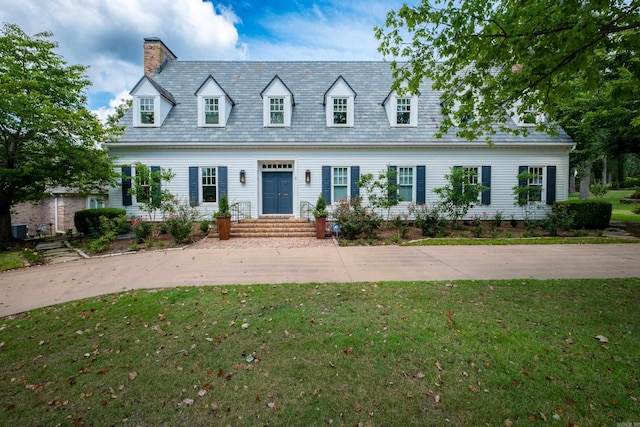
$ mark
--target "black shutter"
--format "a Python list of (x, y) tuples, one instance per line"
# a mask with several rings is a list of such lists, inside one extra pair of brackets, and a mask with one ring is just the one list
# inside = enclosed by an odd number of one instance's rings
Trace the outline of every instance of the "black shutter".
[(160, 207), (161, 189), (161, 181), (160, 174), (161, 170), (160, 166), (151, 166), (150, 168), (151, 174), (150, 179), (150, 183), (152, 191), (150, 196), (153, 206)]
[(322, 166), (322, 193), (327, 205), (329, 205), (332, 203), (331, 188), (331, 166)]
[(132, 195), (130, 194), (130, 190), (132, 186), (131, 173), (131, 166), (123, 166), (122, 169), (122, 202), (123, 206), (132, 206)]
[[(462, 180), (457, 181), (453, 182), (454, 192), (459, 195), (462, 195), (463, 191), (463, 185), (464, 185), (463, 181), (464, 177), (463, 176)], [(463, 166), (454, 166), (453, 168), (454, 170), (463, 168), (461, 167)]]
[(354, 198), (359, 196), (359, 188), (357, 184), (360, 179), (360, 177), (359, 166), (351, 166), (351, 198)]
[(554, 203), (556, 199), (556, 166), (547, 166), (546, 192), (546, 202), (549, 206)]
[(190, 206), (199, 206), (199, 184), (198, 186), (199, 171), (197, 166), (189, 166), (189, 200)]
[(426, 200), (426, 167), (423, 165), (419, 166), (416, 166), (416, 204), (425, 204)]
[[(521, 204), (525, 204), (527, 200), (526, 193), (522, 192), (519, 195), (519, 201)], [(529, 184), (527, 179), (519, 179), (518, 182), (518, 186), (521, 187), (525, 187)], [(520, 173), (528, 172), (528, 166), (519, 166), (518, 169), (518, 175), (522, 174)]]
[[(388, 169), (389, 175), (394, 175), (390, 177), (390, 187), (397, 187), (397, 166), (389, 166)], [(395, 191), (391, 191), (391, 188), (389, 188), (389, 192), (388, 196), (389, 200), (396, 200), (397, 198), (397, 190)]]
[(489, 205), (491, 202), (491, 166), (482, 166), (482, 175), (481, 177), (482, 181), (482, 185), (487, 188), (482, 192), (481, 199), (481, 203), (484, 205)]
[(227, 166), (217, 166), (218, 192), (219, 198), (228, 193), (227, 169)]

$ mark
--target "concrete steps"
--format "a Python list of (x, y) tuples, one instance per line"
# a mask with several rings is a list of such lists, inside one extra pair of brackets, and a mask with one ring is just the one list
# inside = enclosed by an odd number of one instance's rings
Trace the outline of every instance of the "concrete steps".
[(262, 217), (257, 219), (242, 219), (237, 223), (232, 223), (231, 228), (231, 238), (254, 237), (254, 238), (263, 237), (315, 237), (315, 224), (306, 220), (292, 217)]

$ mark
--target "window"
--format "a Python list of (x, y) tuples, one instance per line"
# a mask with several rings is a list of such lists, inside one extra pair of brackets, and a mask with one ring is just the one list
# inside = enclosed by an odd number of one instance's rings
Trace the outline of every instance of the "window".
[(91, 209), (100, 208), (104, 208), (105, 206), (105, 202), (104, 198), (96, 196), (90, 196), (89, 199), (89, 208)]
[(411, 98), (397, 98), (397, 113), (396, 117), (397, 119), (396, 124), (407, 125), (411, 124)]
[(465, 170), (465, 175), (467, 176), (469, 185), (477, 185), (479, 181), (478, 179), (479, 175), (479, 168), (477, 167), (466, 167)]
[(543, 167), (529, 167), (528, 171), (530, 175), (528, 179), (527, 185), (536, 189), (530, 192), (529, 193), (529, 201), (542, 201), (543, 177)]
[(154, 98), (139, 98), (140, 122), (142, 124), (155, 124), (154, 102)]
[(348, 111), (347, 102), (347, 98), (333, 98), (333, 124), (346, 125), (347, 123), (347, 109)]
[(216, 167), (202, 167), (201, 170), (202, 200), (205, 202), (217, 202)]
[(398, 167), (398, 174), (397, 181), (399, 188), (399, 197), (401, 201), (413, 201), (413, 193), (414, 171), (413, 167)]
[(341, 198), (348, 199), (348, 167), (333, 167), (333, 201), (337, 203)]
[(524, 113), (522, 120), (523, 124), (536, 124), (537, 120), (537, 114), (538, 114), (534, 107), (530, 106), (529, 106), (525, 108)]
[(137, 202), (140, 203), (149, 203), (151, 199), (151, 177), (149, 172), (140, 171), (140, 172), (136, 168), (136, 177), (141, 190), (140, 194), (136, 194)]
[(270, 125), (284, 125), (284, 98), (270, 98)]
[(210, 125), (215, 125), (219, 124), (219, 98), (204, 98), (204, 112), (205, 124)]

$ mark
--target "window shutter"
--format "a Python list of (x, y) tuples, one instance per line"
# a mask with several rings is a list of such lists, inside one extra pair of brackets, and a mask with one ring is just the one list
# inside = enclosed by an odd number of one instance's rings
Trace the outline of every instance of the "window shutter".
[[(389, 166), (388, 168), (388, 172), (394, 176), (392, 177), (391, 178), (390, 183), (393, 187), (397, 186), (397, 166)], [(388, 196), (389, 200), (396, 200), (397, 198), (397, 190), (395, 191), (391, 191), (390, 189)]]
[[(522, 193), (519, 194), (519, 201), (522, 205), (526, 203), (526, 193), (525, 195), (523, 191)], [(519, 166), (518, 169), (518, 175), (521, 175), (520, 174), (528, 171), (528, 166)], [(526, 179), (519, 179), (518, 184), (519, 187), (526, 187), (528, 183)]]
[[(458, 195), (462, 195), (463, 189), (463, 182), (461, 181), (457, 182), (454, 182), (453, 184), (454, 188), (454, 192)], [(453, 169), (460, 169), (463, 167), (461, 166), (454, 166)]]
[(152, 192), (151, 197), (153, 205), (158, 207), (160, 206), (161, 190), (161, 180), (159, 176), (161, 170), (160, 166), (151, 166), (150, 169), (152, 182), (151, 183)]
[(482, 185), (487, 188), (482, 192), (481, 199), (481, 203), (484, 205), (489, 205), (491, 202), (491, 166), (482, 166)]
[(199, 206), (199, 187), (198, 183), (199, 173), (197, 166), (189, 166), (189, 200), (190, 206)]
[(554, 203), (556, 199), (556, 166), (547, 166), (546, 193), (546, 202), (549, 206)]
[(351, 195), (350, 193), (351, 198), (354, 198), (359, 196), (359, 188), (357, 184), (360, 178), (359, 167), (360, 166), (351, 166)]
[(131, 166), (122, 166), (122, 202), (123, 206), (132, 206), (132, 195), (130, 194), (130, 190), (132, 186), (131, 175)]
[(327, 204), (330, 205), (332, 201), (331, 190), (331, 166), (322, 166), (322, 190), (323, 196)]
[(416, 166), (416, 204), (425, 204), (426, 200), (426, 168), (423, 164), (422, 166)]
[(221, 197), (226, 194), (228, 193), (227, 183), (228, 185), (227, 176), (227, 166), (218, 166), (217, 169), (218, 187), (218, 191), (219, 197)]

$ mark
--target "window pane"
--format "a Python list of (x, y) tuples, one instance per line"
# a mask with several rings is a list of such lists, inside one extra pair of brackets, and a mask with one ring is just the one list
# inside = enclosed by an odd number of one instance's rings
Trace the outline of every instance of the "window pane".
[(529, 199), (531, 201), (542, 201), (542, 193), (543, 171), (543, 167), (530, 167), (528, 172), (532, 175), (529, 180), (528, 185), (536, 189), (531, 191)]
[(334, 167), (333, 170), (333, 201), (336, 202), (343, 198), (348, 199), (348, 169), (345, 167)]
[(413, 168), (401, 167), (398, 170), (397, 180), (399, 187), (399, 197), (401, 201), (412, 201), (413, 191)]
[(347, 98), (333, 98), (333, 124), (347, 124)]
[(347, 186), (334, 186), (334, 202), (337, 202), (344, 198), (346, 201), (347, 197), (348, 199)]
[(284, 98), (270, 98), (270, 124), (284, 124)]
[(219, 124), (219, 111), (218, 98), (205, 98), (204, 102), (205, 124)]
[(154, 98), (139, 98), (140, 120), (140, 124), (153, 124), (155, 120), (154, 109)]
[(208, 167), (204, 168), (201, 168), (201, 177), (203, 200), (205, 202), (216, 202), (216, 168), (212, 167)]
[(411, 114), (410, 115), (411, 105), (411, 99), (407, 98), (397, 98), (397, 124), (410, 124), (410, 120)]

